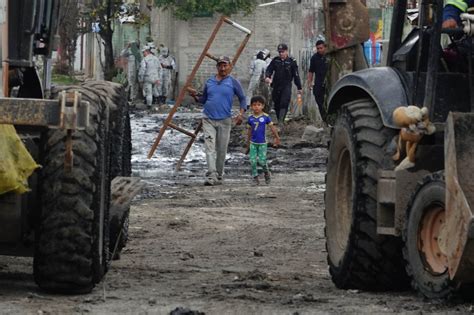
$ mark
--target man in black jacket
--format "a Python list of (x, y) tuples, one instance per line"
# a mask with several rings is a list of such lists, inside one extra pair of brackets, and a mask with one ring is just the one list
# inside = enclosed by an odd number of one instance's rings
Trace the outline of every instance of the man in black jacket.
[[(313, 90), (313, 94), (315, 98), (322, 120), (326, 122), (326, 110), (324, 106), (325, 93), (326, 85), (326, 75), (328, 66), (326, 56), (326, 43), (322, 40), (318, 40), (316, 43), (316, 53), (311, 57), (310, 61), (310, 65), (307, 78), (308, 78), (308, 87)], [(314, 75), (314, 86), (313, 83), (313, 73)]]
[(273, 89), (272, 94), (272, 98), (277, 118), (280, 123), (284, 122), (288, 109), (291, 97), (291, 84), (293, 80), (300, 95), (302, 91), (302, 87), (297, 64), (294, 58), (288, 56), (288, 46), (285, 44), (280, 44), (277, 48), (279, 55), (272, 60), (268, 66), (265, 73), (267, 83), (271, 83)]

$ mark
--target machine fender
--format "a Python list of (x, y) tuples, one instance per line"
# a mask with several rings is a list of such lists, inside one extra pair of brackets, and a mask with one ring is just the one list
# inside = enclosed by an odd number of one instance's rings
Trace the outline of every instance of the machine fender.
[(328, 114), (330, 115), (338, 111), (341, 106), (346, 103), (359, 98), (371, 98), (377, 106), (381, 115), (383, 123), (386, 127), (400, 129), (394, 123), (392, 117), (392, 113), (396, 107), (409, 105), (406, 90), (400, 77), (396, 71), (391, 68), (385, 67), (378, 67), (376, 68), (371, 68), (351, 73), (343, 77), (335, 84), (330, 93), (328, 100)]

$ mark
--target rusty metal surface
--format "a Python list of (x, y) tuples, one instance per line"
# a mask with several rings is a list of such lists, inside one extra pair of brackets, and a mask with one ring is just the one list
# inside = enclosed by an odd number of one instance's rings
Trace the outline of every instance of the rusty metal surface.
[(364, 57), (361, 44), (369, 38), (370, 34), (368, 11), (367, 7), (359, 0), (323, 0), (324, 12), (325, 17), (326, 41), (328, 49), (327, 53), (329, 57), (328, 80), (328, 88), (331, 89), (335, 82), (345, 75), (354, 71), (367, 68), (367, 63)]
[(395, 172), (391, 171), (383, 170), (378, 170), (377, 195), (377, 233), (385, 235), (397, 235), (394, 227), (394, 217), (396, 198), (396, 191)]
[(65, 129), (69, 129), (73, 130), (77, 129), (77, 109), (81, 101), (81, 96), (79, 92), (75, 91), (71, 93), (66, 93), (66, 91), (62, 91), (60, 94), (61, 111), (60, 114), (60, 123), (59, 128)]
[(379, 170), (379, 177), (377, 189), (377, 234), (400, 236), (405, 223), (407, 207), (417, 183), (426, 175), (430, 172), (426, 170), (411, 171), (405, 170), (395, 171)]
[(368, 68), (368, 66), (364, 56), (363, 55), (362, 44), (338, 50), (334, 50), (328, 54), (329, 58), (328, 79), (330, 89), (341, 78), (346, 75), (352, 72)]
[(411, 172), (407, 170), (400, 170), (396, 172), (396, 189), (397, 199), (395, 211), (395, 226), (397, 231), (397, 235), (401, 235), (401, 232), (404, 226), (406, 218), (406, 214), (407, 208), (415, 188), (418, 183), (425, 175), (429, 174), (429, 172), (425, 170), (419, 170), (415, 172)]
[(447, 257), (443, 253), (447, 250), (443, 247), (445, 244), (444, 240), (445, 234), (445, 211), (444, 206), (439, 205), (425, 210), (418, 230), (417, 241), (418, 239), (417, 246), (420, 253), (423, 256), (426, 263), (425, 268), (429, 269), (430, 273), (437, 275), (441, 275), (445, 273), (448, 267)]
[[(54, 128), (60, 128), (61, 124), (61, 103), (57, 100), (34, 99), (14, 98), (0, 98), (0, 124), (9, 124), (31, 126), (40, 126)], [(84, 129), (88, 125), (89, 106), (87, 102), (81, 102), (77, 107), (77, 113), (73, 113), (77, 118), (76, 126), (78, 130)]]
[(471, 160), (474, 155), (474, 113), (450, 113), (448, 117), (445, 135), (445, 165), (446, 191), (446, 211), (445, 242), (442, 247), (446, 252), (448, 259), (449, 274), (451, 279), (457, 280), (465, 283), (474, 281), (474, 248), (473, 217), (471, 206), (474, 201), (474, 165)]
[(347, 0), (343, 1), (325, 0), (323, 2), (325, 17), (326, 30), (330, 30), (325, 33), (329, 51), (347, 48), (366, 41), (370, 35), (369, 21), (368, 8), (359, 0)]

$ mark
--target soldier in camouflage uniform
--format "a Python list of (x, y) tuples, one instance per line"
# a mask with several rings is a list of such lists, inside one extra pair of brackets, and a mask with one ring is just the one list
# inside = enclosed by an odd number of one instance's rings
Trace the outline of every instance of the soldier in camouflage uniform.
[(171, 89), (172, 73), (176, 68), (176, 64), (174, 58), (169, 55), (169, 50), (166, 46), (160, 49), (160, 53), (159, 60), (162, 67), (163, 68), (161, 80), (161, 90), (159, 90), (159, 103), (165, 103), (167, 98), (169, 95)]
[(153, 96), (157, 97), (159, 95), (154, 94), (161, 82), (162, 68), (159, 61), (157, 57), (152, 54), (150, 50), (150, 47), (146, 46), (143, 50), (144, 57), (141, 62), (138, 77), (139, 81), (143, 86), (143, 94), (146, 100), (147, 107), (151, 107), (153, 102)]
[(132, 103), (137, 99), (138, 95), (139, 88), (137, 78), (137, 74), (140, 63), (142, 58), (138, 47), (138, 43), (132, 40), (127, 46), (121, 53), (123, 57), (127, 58), (127, 78), (129, 90), (129, 96)]

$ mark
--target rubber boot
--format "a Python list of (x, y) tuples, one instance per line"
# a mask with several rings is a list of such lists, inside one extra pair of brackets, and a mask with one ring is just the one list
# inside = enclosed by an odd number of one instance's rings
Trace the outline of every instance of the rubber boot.
[(287, 112), (287, 109), (283, 109), (285, 108), (281, 109), (280, 108), (279, 115), (279, 121), (282, 125), (285, 121), (286, 116)]

